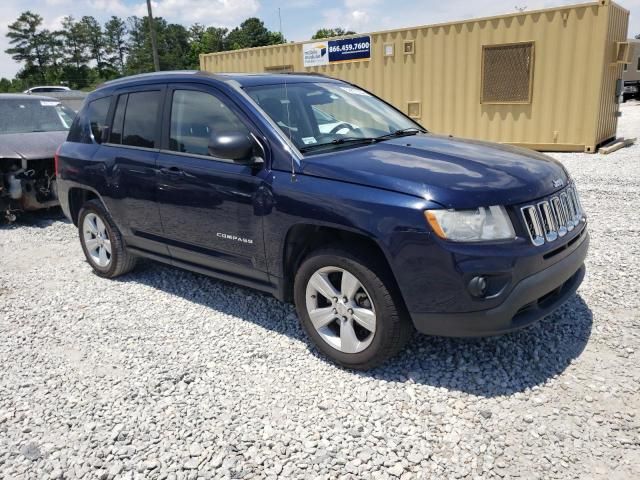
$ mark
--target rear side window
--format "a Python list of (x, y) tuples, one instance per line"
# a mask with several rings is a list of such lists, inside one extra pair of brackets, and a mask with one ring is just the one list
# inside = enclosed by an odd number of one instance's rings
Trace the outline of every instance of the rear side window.
[(191, 90), (176, 90), (173, 95), (171, 113), (170, 142), (169, 146), (170, 150), (187, 153), (203, 155), (208, 155), (209, 138), (212, 132), (232, 131), (237, 132), (248, 132), (247, 128), (237, 115), (231, 110), (217, 97), (208, 93)]
[(88, 113), (91, 133), (95, 142), (97, 143), (101, 143), (103, 130), (106, 125), (108, 112), (111, 100), (111, 97), (104, 97), (90, 102), (88, 106)]
[(81, 109), (75, 117), (71, 126), (68, 137), (68, 141), (82, 143), (101, 143), (102, 137), (102, 132), (106, 124), (111, 97), (107, 96), (87, 103)]
[(125, 145), (150, 148), (155, 148), (155, 140), (159, 115), (160, 91), (131, 92), (128, 97), (124, 119), (122, 133), (122, 144)]

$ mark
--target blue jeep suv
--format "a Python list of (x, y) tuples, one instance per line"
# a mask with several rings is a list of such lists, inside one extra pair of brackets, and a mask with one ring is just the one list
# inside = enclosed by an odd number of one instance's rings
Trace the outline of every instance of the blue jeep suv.
[(477, 336), (500, 334), (526, 326), (552, 312), (576, 291), (584, 276), (588, 239), (585, 217), (572, 179), (557, 161), (536, 152), (506, 146), (431, 134), (413, 120), (380, 99), (355, 85), (318, 75), (290, 74), (209, 74), (201, 72), (164, 72), (130, 77), (108, 82), (89, 95), (56, 157), (59, 199), (65, 214), (78, 226), (80, 241), (89, 264), (98, 275), (111, 278), (132, 270), (138, 257), (146, 257), (270, 293), (284, 301), (293, 301), (305, 331), (322, 352), (342, 366), (364, 369), (378, 364), (400, 350), (415, 329), (430, 335)]

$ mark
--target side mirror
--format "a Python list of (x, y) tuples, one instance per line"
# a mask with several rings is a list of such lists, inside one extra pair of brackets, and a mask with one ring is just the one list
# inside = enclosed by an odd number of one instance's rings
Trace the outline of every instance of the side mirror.
[(256, 142), (250, 133), (237, 131), (228, 131), (226, 132), (212, 132), (209, 140), (208, 151), (211, 156), (234, 161), (239, 163), (248, 164), (257, 163), (254, 153)]

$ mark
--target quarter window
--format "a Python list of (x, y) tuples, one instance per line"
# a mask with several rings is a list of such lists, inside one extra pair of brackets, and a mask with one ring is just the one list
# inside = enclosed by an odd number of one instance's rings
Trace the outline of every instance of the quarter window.
[(174, 151), (202, 155), (208, 155), (208, 149), (210, 136), (214, 132), (233, 131), (248, 132), (247, 128), (239, 117), (217, 97), (208, 93), (192, 90), (176, 90), (173, 94), (171, 113), (170, 138), (169, 149)]
[(128, 97), (124, 119), (122, 133), (122, 144), (126, 145), (150, 148), (155, 148), (155, 138), (159, 113), (160, 91), (131, 92)]
[(637, 71), (640, 71), (640, 57), (638, 57), (637, 60)]
[(102, 133), (107, 121), (107, 117), (111, 99), (111, 97), (105, 97), (93, 101), (89, 103), (88, 113), (90, 124), (91, 133), (95, 142), (100, 144), (102, 140)]

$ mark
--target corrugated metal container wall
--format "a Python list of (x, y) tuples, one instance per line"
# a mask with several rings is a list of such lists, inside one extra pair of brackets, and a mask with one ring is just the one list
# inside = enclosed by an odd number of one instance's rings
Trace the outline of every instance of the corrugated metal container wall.
[[(370, 60), (304, 68), (302, 59), (303, 43), (296, 43), (201, 55), (201, 69), (212, 72), (306, 71), (317, 72), (349, 81), (373, 92), (417, 119), (432, 132), (521, 145), (541, 150), (593, 151), (598, 143), (615, 135), (617, 106), (614, 86), (622, 71), (621, 64), (611, 64), (615, 42), (627, 35), (628, 11), (607, 0), (599, 2), (444, 24), (381, 32), (371, 34), (372, 47)], [(483, 58), (487, 45), (529, 46), (532, 65), (528, 100), (517, 103), (482, 102)], [(393, 44), (393, 55), (385, 56), (384, 48)], [(405, 53), (405, 44), (412, 44), (412, 53)]]
[(623, 73), (623, 64), (617, 61), (617, 48), (618, 42), (625, 42), (627, 35), (629, 12), (620, 8), (610, 8), (608, 12), (608, 24), (606, 42), (606, 47), (604, 52), (602, 78), (602, 86), (599, 99), (599, 116), (595, 134), (596, 144), (615, 136), (617, 127), (619, 94), (616, 87), (617, 82), (621, 80)]

